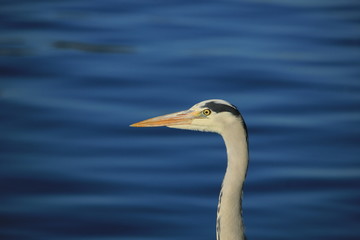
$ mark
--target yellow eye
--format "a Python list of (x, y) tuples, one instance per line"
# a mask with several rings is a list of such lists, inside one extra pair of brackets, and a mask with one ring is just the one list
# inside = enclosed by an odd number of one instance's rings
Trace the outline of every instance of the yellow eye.
[(204, 109), (202, 112), (205, 116), (209, 116), (211, 114), (211, 110), (209, 109)]

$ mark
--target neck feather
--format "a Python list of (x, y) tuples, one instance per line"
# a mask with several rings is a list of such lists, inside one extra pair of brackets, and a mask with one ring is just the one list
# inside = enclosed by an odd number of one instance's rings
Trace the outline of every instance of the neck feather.
[(237, 119), (229, 128), (224, 130), (221, 134), (224, 140), (226, 146), (228, 159), (228, 163), (219, 198), (217, 217), (217, 240), (238, 240), (245, 239), (243, 227), (241, 202), (242, 196), (242, 188), (246, 174), (248, 162), (248, 146), (246, 134), (246, 130), (243, 123)]

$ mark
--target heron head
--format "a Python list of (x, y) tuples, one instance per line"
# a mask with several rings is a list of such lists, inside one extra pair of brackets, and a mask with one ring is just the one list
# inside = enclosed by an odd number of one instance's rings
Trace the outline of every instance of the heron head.
[(164, 126), (172, 128), (184, 129), (202, 131), (221, 133), (224, 127), (229, 125), (233, 121), (237, 121), (241, 120), (241, 115), (235, 106), (231, 104), (226, 101), (218, 99), (214, 99), (210, 100), (206, 100), (196, 104), (187, 110), (165, 115), (145, 120), (131, 125), (133, 127), (157, 127)]

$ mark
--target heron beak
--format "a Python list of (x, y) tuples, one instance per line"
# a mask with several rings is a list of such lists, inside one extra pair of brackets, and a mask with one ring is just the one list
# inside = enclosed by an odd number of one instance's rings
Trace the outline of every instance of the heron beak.
[(179, 112), (156, 117), (139, 122), (129, 125), (132, 127), (155, 127), (165, 126), (186, 125), (190, 125), (193, 119), (198, 115), (197, 113), (193, 111), (187, 110), (188, 111), (183, 111)]

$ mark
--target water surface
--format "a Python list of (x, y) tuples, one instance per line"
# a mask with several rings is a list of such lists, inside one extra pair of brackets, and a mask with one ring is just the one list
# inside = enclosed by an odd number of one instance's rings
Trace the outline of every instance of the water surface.
[(215, 222), (218, 193), (226, 165), (226, 153), (221, 137), (215, 134), (184, 131), (164, 128), (148, 129), (128, 128), (129, 124), (154, 116), (185, 109), (202, 100), (221, 97), (238, 106), (249, 126), (250, 164), (244, 191), (243, 212), (248, 240), (311, 239), (359, 239), (360, 165), (359, 161), (360, 111), (360, 4), (356, 1), (222, 1), (195, 2), (191, 1), (78, 1), (4, 1), (0, 9), (2, 23), (0, 39), (1, 98), (0, 153), (1, 220), (0, 239), (85, 239), (90, 240), (215, 239)]

